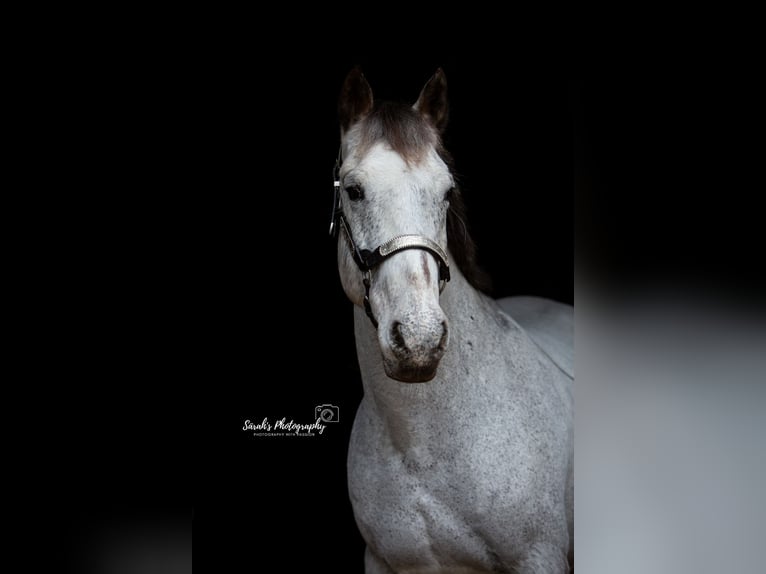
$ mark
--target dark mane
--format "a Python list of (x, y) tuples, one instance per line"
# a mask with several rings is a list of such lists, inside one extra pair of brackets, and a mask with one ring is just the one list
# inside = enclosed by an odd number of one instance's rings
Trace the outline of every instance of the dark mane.
[(470, 284), (479, 291), (490, 293), (492, 288), (492, 282), (490, 277), (478, 264), (476, 244), (469, 232), (466, 215), (467, 211), (457, 179), (454, 173), (452, 156), (443, 147), (440, 142), (437, 148), (438, 153), (450, 170), (456, 183), (455, 188), (450, 198), (450, 205), (447, 217), (447, 228), (448, 248), (456, 264)]
[[(425, 117), (409, 105), (389, 102), (378, 102), (361, 124), (362, 137), (359, 150), (363, 153), (378, 141), (384, 141), (408, 163), (419, 163), (431, 147), (435, 148), (454, 176), (452, 157), (443, 146), (438, 131)], [(491, 288), (491, 278), (478, 266), (476, 245), (469, 233), (466, 217), (466, 208), (458, 186), (451, 195), (447, 221), (448, 248), (455, 263), (470, 284), (479, 291), (488, 292)]]

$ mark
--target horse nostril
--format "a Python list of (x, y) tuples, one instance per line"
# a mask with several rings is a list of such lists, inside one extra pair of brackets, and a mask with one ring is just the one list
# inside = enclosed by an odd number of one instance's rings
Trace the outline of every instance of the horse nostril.
[(443, 332), (438, 345), (438, 348), (443, 349), (446, 347), (447, 338), (448, 334), (448, 329), (446, 321), (442, 321), (442, 328)]
[(391, 332), (391, 338), (394, 346), (402, 349), (406, 349), (407, 347), (401, 332), (401, 328), (402, 324), (398, 321), (394, 321), (392, 325)]

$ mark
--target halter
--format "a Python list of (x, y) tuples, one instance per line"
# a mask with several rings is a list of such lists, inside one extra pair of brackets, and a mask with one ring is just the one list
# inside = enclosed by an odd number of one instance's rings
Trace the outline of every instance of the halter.
[(372, 311), (369, 296), (371, 285), (372, 270), (377, 267), (384, 261), (399, 252), (411, 249), (417, 249), (429, 252), (437, 261), (439, 269), (440, 294), (450, 279), (450, 273), (446, 253), (436, 242), (425, 236), (408, 234), (394, 237), (372, 250), (360, 249), (354, 239), (342, 209), (340, 187), (340, 179), (341, 155), (340, 150), (333, 169), (334, 191), (333, 208), (329, 230), (330, 236), (336, 236), (341, 226), (350, 245), (353, 259), (363, 275), (363, 282), (365, 289), (364, 308), (373, 325), (377, 329), (378, 323)]

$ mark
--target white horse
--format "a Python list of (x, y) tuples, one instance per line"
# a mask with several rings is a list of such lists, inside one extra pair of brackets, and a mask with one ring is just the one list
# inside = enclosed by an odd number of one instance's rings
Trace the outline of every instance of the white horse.
[(532, 297), (494, 301), (479, 291), (480, 275), (473, 261), (474, 247), (464, 225), (461, 200), (439, 137), (447, 120), (446, 79), (441, 69), (427, 82), (414, 106), (374, 102), (371, 87), (357, 68), (346, 77), (339, 103), (342, 163), (338, 162), (334, 223), (338, 236), (340, 282), (355, 307), (355, 335), (365, 394), (355, 417), (348, 455), (349, 492), (357, 524), (366, 542), (366, 573), (465, 573), (472, 572), (565, 573), (571, 568), (573, 553), (573, 360), (572, 307)]

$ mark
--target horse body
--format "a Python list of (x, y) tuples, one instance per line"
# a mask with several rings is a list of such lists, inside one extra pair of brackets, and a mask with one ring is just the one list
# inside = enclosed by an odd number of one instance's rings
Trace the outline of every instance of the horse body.
[(349, 490), (359, 528), (368, 544), (367, 572), (500, 572), (515, 565), (519, 572), (566, 572), (569, 533), (567, 505), (571, 446), (571, 380), (545, 356), (531, 339), (494, 301), (474, 291), (458, 272), (440, 300), (451, 323), (452, 339), (434, 380), (424, 385), (393, 384), (383, 371), (376, 333), (362, 311), (355, 314), (356, 341), (365, 394), (356, 416), (349, 451)]
[[(452, 266), (449, 285), (440, 296), (438, 260), (424, 252), (422, 236), (446, 245), (445, 207), (451, 175), (433, 148), (425, 145), (419, 161), (405, 161), (396, 150), (396, 139), (360, 145), (379, 129), (363, 123), (372, 108), (371, 91), (359, 72), (351, 72), (340, 101), (345, 164), (340, 177), (350, 205), (342, 207), (347, 238), (337, 243), (342, 284), (355, 306), (355, 338), (365, 393), (356, 415), (348, 455), (349, 492), (358, 526), (367, 544), (366, 573), (544, 572), (554, 574), (567, 572), (572, 533), (572, 383), (570, 337), (559, 331), (568, 324), (567, 308), (530, 299), (495, 301), (475, 289), (459, 266)], [(351, 258), (360, 245), (368, 250), (401, 233), (415, 233), (412, 246), (372, 268)], [(431, 80), (415, 107), (436, 126), (447, 116), (437, 108), (445, 99)], [(402, 118), (384, 118), (389, 129), (421, 129), (416, 125), (395, 126), (391, 121), (416, 122), (404, 112)], [(503, 308), (518, 312), (531, 336)], [(426, 143), (432, 133), (426, 130), (420, 139)], [(369, 314), (361, 310), (363, 298)]]

